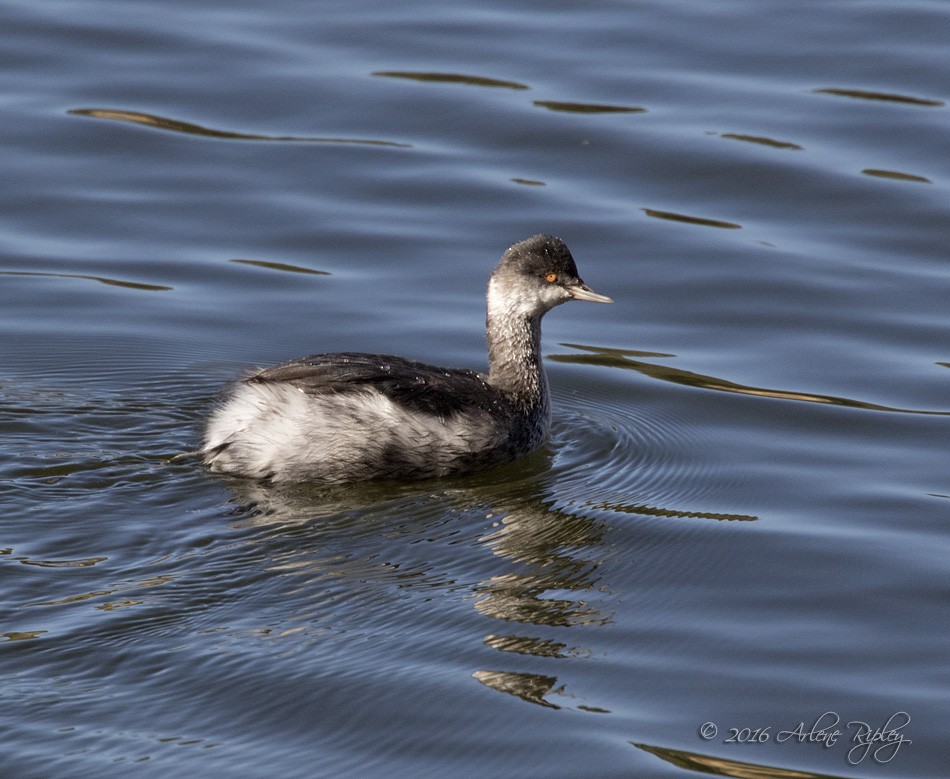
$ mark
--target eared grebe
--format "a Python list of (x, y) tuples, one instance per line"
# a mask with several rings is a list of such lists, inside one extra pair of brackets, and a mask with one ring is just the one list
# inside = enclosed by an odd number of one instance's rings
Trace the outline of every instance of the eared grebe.
[(540, 353), (541, 317), (550, 309), (571, 299), (610, 303), (612, 299), (595, 293), (580, 280), (571, 252), (559, 238), (541, 235), (517, 243), (506, 251), (489, 279), (487, 298), (488, 373), (436, 367), (394, 356), (353, 353), (317, 354), (254, 373), (240, 382), (208, 422), (202, 454), (211, 469), (241, 476), (278, 481), (350, 482), (375, 478), (417, 479), (455, 474), (514, 459), (537, 448), (545, 438), (550, 418), (548, 387)]

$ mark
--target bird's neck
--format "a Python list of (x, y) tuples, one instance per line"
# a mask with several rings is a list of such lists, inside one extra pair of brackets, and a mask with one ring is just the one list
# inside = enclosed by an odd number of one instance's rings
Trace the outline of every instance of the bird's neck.
[(490, 305), (487, 318), (487, 331), (489, 370), (489, 383), (506, 393), (526, 411), (548, 413), (548, 387), (541, 356), (541, 329), (540, 316), (496, 311)]

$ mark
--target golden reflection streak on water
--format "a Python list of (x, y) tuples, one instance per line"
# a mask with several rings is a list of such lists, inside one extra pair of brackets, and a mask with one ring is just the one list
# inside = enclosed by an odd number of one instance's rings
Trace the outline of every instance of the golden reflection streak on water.
[(790, 142), (780, 141), (762, 136), (756, 136), (732, 133), (725, 133), (720, 136), (724, 138), (759, 144), (781, 149), (798, 150), (803, 150), (803, 146)]
[(922, 176), (895, 171), (880, 169), (869, 169), (862, 170), (862, 173), (869, 176), (915, 182), (932, 184), (932, 181)]
[(835, 396), (761, 388), (738, 384), (730, 381), (666, 366), (629, 359), (627, 350), (620, 350), (567, 343), (560, 345), (590, 352), (590, 354), (570, 355), (550, 355), (545, 358), (555, 362), (592, 365), (633, 370), (653, 378), (678, 384), (731, 393), (779, 399), (800, 401), (868, 410), (921, 415), (950, 416), (950, 411), (941, 411), (897, 408)]
[(91, 557), (91, 558), (72, 560), (32, 560), (28, 558), (14, 558), (22, 564), (41, 567), (54, 568), (90, 567), (107, 560), (107, 557)]
[(515, 177), (511, 179), (512, 182), (524, 185), (531, 186), (546, 186), (545, 182), (538, 180)]
[(403, 148), (411, 148), (410, 144), (384, 140), (325, 137), (274, 136), (258, 134), (250, 134), (219, 130), (191, 123), (151, 114), (115, 109), (89, 108), (68, 110), (69, 114), (133, 123), (173, 132), (223, 139), (239, 140), (295, 142), (339, 144), (356, 144)]
[(472, 86), (477, 86), (495, 88), (505, 88), (517, 90), (526, 90), (530, 88), (526, 85), (517, 82), (484, 77), (466, 74), (438, 72), (396, 71), (375, 71), (371, 75), (380, 77), (397, 78), (428, 82), (462, 84)]
[(257, 267), (265, 269), (296, 273), (318, 275), (332, 275), (328, 272), (284, 263), (243, 259), (233, 259), (229, 262)]
[(609, 113), (645, 113), (647, 109), (640, 107), (576, 102), (554, 101), (547, 101), (535, 100), (532, 105), (554, 111), (588, 114)]
[(137, 600), (123, 600), (119, 601), (114, 601), (108, 602), (96, 607), (97, 610), (106, 611), (113, 611), (118, 609), (133, 606), (140, 605), (145, 601)]
[(686, 751), (664, 748), (641, 743), (629, 742), (634, 746), (680, 768), (707, 775), (711, 774), (738, 779), (844, 779), (840, 776), (814, 772), (780, 768), (768, 765), (743, 762)]
[(720, 228), (725, 229), (742, 229), (740, 224), (703, 217), (699, 217), (648, 208), (641, 208), (650, 217), (696, 225)]
[(45, 272), (23, 271), (0, 271), (0, 275), (77, 279), (94, 281), (108, 285), (145, 291), (167, 291), (175, 289), (169, 286), (148, 284), (112, 279), (105, 277), (88, 275)]
[(859, 90), (836, 88), (822, 88), (813, 90), (813, 93), (876, 101), (895, 102), (928, 107), (940, 107), (944, 105), (944, 101), (916, 97), (895, 93), (890, 93), (867, 90)]
[(50, 606), (65, 605), (84, 601), (121, 592), (131, 591), (143, 588), (153, 587), (168, 583), (174, 580), (175, 576), (166, 574), (154, 577), (137, 582), (128, 582), (120, 586), (83, 593), (56, 600), (32, 602), (29, 606)]
[(755, 521), (759, 518), (755, 515), (733, 514), (714, 512), (703, 512), (683, 510), (674, 510), (642, 504), (628, 504), (608, 502), (589, 503), (590, 508), (614, 512), (674, 518), (711, 519), (727, 521)]
[(0, 633), (0, 637), (8, 641), (21, 641), (37, 639), (43, 634), (47, 633), (49, 631), (40, 629), (42, 630), (22, 631), (13, 631)]

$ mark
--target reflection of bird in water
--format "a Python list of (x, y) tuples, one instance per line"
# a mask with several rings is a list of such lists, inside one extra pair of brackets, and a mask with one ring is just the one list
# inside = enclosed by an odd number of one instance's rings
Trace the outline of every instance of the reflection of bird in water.
[(211, 469), (236, 475), (278, 481), (348, 482), (376, 478), (426, 478), (455, 474), (507, 461), (536, 449), (547, 435), (551, 415), (548, 388), (540, 353), (541, 317), (552, 308), (569, 300), (612, 301), (590, 290), (579, 277), (574, 261), (565, 243), (551, 236), (535, 236), (508, 248), (489, 279), (487, 303), (488, 374), (436, 367), (397, 357), (350, 353), (314, 355), (261, 371), (243, 380), (210, 418), (202, 452)]
[[(507, 560), (506, 570), (483, 581), (478, 588), (481, 597), (474, 603), (477, 612), (505, 623), (506, 629), (484, 636), (484, 643), (501, 653), (552, 659), (588, 656), (590, 651), (573, 643), (584, 635), (584, 630), (564, 634), (563, 629), (598, 627), (610, 623), (612, 615), (599, 607), (599, 546), (606, 530), (604, 521), (557, 511), (535, 501), (523, 501), (499, 519), (495, 528), (481, 539), (497, 557)], [(544, 696), (569, 694), (558, 683), (557, 676), (499, 669), (495, 668), (476, 670), (472, 676), (484, 685), (541, 706), (561, 708)], [(574, 639), (570, 644), (547, 637), (553, 628), (558, 629), (558, 638)]]

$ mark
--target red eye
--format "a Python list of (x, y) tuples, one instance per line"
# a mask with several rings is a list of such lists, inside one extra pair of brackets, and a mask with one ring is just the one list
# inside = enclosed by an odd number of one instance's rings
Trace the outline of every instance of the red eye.
[(557, 274), (553, 272), (550, 272), (546, 274), (545, 278), (548, 283), (553, 283), (557, 282), (558, 278)]

